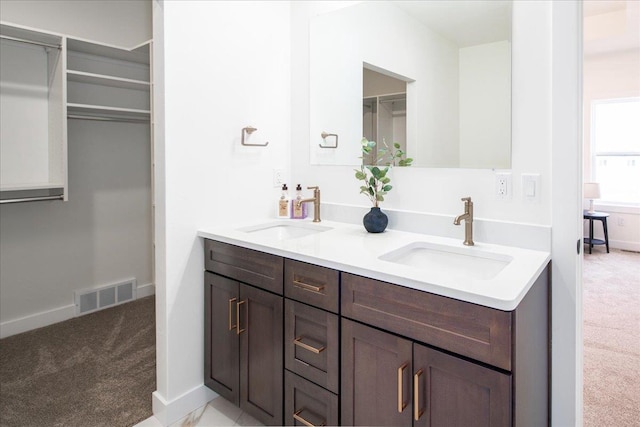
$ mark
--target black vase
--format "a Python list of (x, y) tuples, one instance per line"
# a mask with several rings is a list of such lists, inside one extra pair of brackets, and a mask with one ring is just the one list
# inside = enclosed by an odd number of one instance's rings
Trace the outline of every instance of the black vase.
[(371, 233), (379, 233), (383, 232), (386, 228), (388, 224), (388, 218), (386, 214), (381, 211), (379, 207), (372, 207), (370, 211), (363, 217), (363, 223), (366, 230)]

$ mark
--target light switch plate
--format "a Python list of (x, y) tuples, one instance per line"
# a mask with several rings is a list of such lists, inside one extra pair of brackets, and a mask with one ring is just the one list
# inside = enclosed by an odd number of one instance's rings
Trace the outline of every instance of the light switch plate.
[(523, 200), (531, 202), (540, 202), (540, 194), (541, 190), (540, 185), (540, 175), (538, 174), (527, 173), (521, 175), (522, 183), (522, 196)]

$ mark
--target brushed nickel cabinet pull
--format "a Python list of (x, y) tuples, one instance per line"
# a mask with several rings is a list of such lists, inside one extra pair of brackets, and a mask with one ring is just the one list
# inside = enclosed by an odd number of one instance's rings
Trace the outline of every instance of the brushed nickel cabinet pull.
[(320, 286), (317, 286), (298, 281), (299, 280), (294, 280), (293, 283), (296, 287), (309, 291), (319, 293), (323, 290), (325, 286), (324, 285)]
[(418, 421), (424, 413), (425, 409), (419, 409), (420, 402), (419, 395), (419, 378), (423, 373), (423, 369), (420, 369), (414, 376), (414, 421)]
[(294, 339), (294, 345), (298, 346), (304, 349), (312, 352), (316, 354), (318, 354), (325, 350), (326, 346), (323, 346), (319, 348), (314, 347), (301, 341), (304, 338), (300, 337), (298, 337)]
[(248, 328), (248, 314), (247, 312), (246, 320), (246, 324), (245, 328), (241, 328), (240, 325), (240, 306), (246, 303), (246, 300), (243, 300), (236, 303), (236, 332), (238, 336)]
[(236, 299), (238, 298), (231, 298), (233, 299), (229, 299), (228, 304), (229, 304), (228, 309), (228, 325), (229, 331), (233, 330), (233, 329), (237, 328), (237, 322), (236, 325), (232, 325), (232, 315), (233, 303), (238, 300)]
[[(302, 409), (297, 411), (293, 414), (293, 418), (298, 421), (307, 426), (312, 427), (317, 427), (314, 424), (308, 421), (301, 416), (299, 415), (306, 409)], [(318, 426), (324, 426), (326, 425), (326, 421), (324, 419)]]
[(398, 368), (397, 372), (397, 376), (398, 392), (397, 397), (398, 413), (402, 413), (407, 406), (409, 404), (404, 402), (403, 393), (403, 388), (404, 390), (403, 384), (404, 370), (408, 367), (408, 362), (405, 362), (402, 366)]

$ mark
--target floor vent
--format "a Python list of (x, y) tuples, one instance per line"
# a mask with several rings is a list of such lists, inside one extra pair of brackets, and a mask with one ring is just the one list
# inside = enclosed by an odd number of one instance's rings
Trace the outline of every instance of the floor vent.
[(74, 291), (76, 310), (76, 316), (78, 316), (97, 311), (136, 299), (136, 279), (131, 279), (126, 281), (109, 285), (103, 287), (85, 290)]

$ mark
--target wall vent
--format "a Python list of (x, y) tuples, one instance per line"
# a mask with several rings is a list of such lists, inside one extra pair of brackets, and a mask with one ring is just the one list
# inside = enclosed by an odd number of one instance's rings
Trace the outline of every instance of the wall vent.
[(134, 300), (136, 299), (137, 295), (136, 279), (130, 279), (125, 281), (104, 286), (99, 288), (80, 290), (74, 292), (74, 296), (76, 308), (76, 316), (83, 315)]

